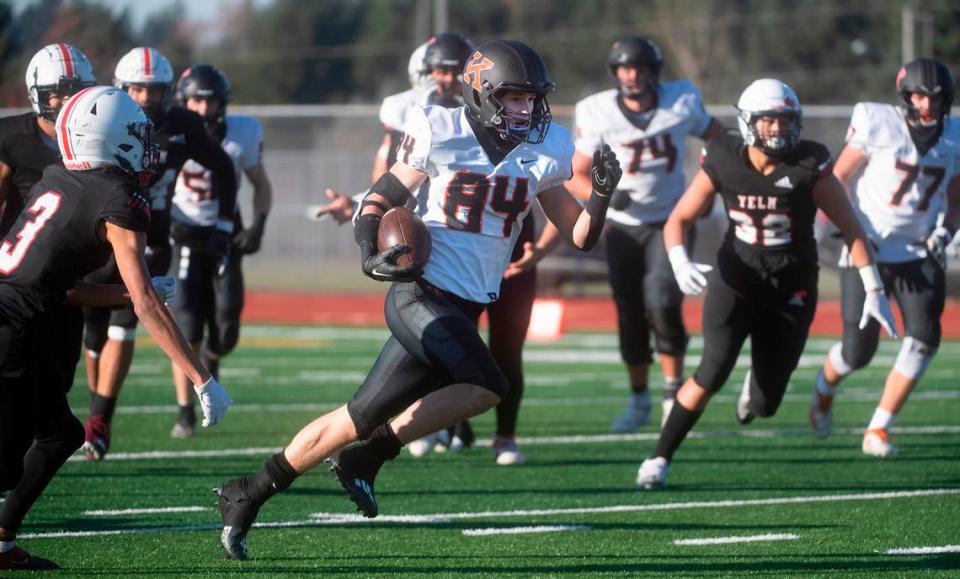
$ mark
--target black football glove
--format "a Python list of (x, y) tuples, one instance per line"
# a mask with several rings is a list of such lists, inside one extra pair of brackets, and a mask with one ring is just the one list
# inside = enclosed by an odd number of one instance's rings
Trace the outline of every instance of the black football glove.
[(405, 245), (396, 245), (380, 252), (363, 258), (362, 269), (364, 274), (377, 281), (401, 281), (405, 282), (414, 281), (422, 272), (421, 267), (415, 264), (400, 266), (396, 264), (397, 258), (410, 252), (411, 248)]
[(608, 145), (604, 144), (594, 152), (591, 174), (593, 191), (604, 196), (609, 196), (615, 191), (620, 179), (622, 175), (622, 170), (615, 154)]
[(251, 225), (237, 233), (233, 240), (233, 246), (236, 252), (240, 254), (252, 254), (258, 252), (261, 246), (261, 242), (265, 227), (266, 216), (262, 215), (257, 217)]

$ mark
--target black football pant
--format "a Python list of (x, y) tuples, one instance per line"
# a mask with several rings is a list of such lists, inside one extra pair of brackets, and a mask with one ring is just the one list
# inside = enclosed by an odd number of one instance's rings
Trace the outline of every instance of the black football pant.
[(71, 455), (82, 445), (84, 438), (83, 426), (71, 413), (66, 397), (65, 382), (50, 343), (39, 329), (44, 326), (41, 319), (35, 329), (24, 331), (15, 329), (4, 320), (0, 320), (0, 490), (10, 490), (0, 510), (0, 527), (15, 535), (27, 513), (45, 489), (56, 472)]
[(757, 255), (746, 259), (722, 250), (718, 256), (718, 267), (710, 276), (704, 307), (703, 322), (704, 353), (693, 379), (711, 393), (717, 392), (726, 381), (735, 365), (745, 339), (751, 337), (751, 409), (760, 417), (771, 417), (780, 405), (791, 375), (799, 362), (815, 312), (817, 300), (817, 265), (807, 261), (797, 261), (785, 255)]
[(244, 297), (244, 287), (241, 255), (231, 255), (224, 259), (183, 244), (176, 244), (174, 251), (175, 256), (173, 272), (179, 285), (173, 308), (177, 322), (187, 340), (192, 343), (202, 342), (206, 330), (208, 351), (220, 357), (230, 353), (239, 341), (240, 321)]
[(373, 430), (433, 391), (448, 385), (461, 383), (472, 384), (488, 389), (503, 398), (508, 388), (506, 378), (478, 333), (477, 321), (484, 308), (482, 304), (471, 302), (439, 289), (422, 279), (415, 282), (396, 282), (388, 289), (385, 305), (386, 321), (392, 335), (387, 341), (367, 377), (347, 406), (360, 440), (368, 438)]
[(496, 408), (496, 435), (513, 436), (516, 432), (519, 409), (524, 391), (524, 377), (522, 363), (522, 351), (530, 321), (533, 304), (536, 294), (536, 268), (511, 278), (502, 281), (499, 299), (488, 305), (487, 310), (489, 326), (489, 350), (506, 377), (509, 389)]
[[(932, 258), (902, 263), (879, 263), (878, 268), (887, 294), (897, 302), (902, 313), (905, 330), (904, 335), (915, 339), (934, 350), (938, 348), (941, 340), (941, 317), (945, 304), (945, 274), (943, 268)], [(880, 332), (880, 324), (872, 318), (863, 330), (858, 327), (866, 294), (857, 268), (841, 268), (841, 277), (843, 332), (842, 355), (845, 362), (856, 370), (869, 364), (878, 347)]]
[(649, 335), (653, 331), (657, 353), (675, 356), (682, 355), (685, 351), (688, 340), (681, 313), (683, 295), (675, 280), (663, 241), (663, 223), (628, 227), (613, 223), (606, 231), (606, 245), (610, 284), (617, 310), (621, 358), (629, 365), (649, 364), (653, 361)]

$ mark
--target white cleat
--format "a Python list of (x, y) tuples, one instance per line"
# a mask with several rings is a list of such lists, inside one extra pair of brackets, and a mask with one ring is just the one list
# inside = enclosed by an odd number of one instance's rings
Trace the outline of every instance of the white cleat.
[(525, 456), (519, 449), (514, 439), (499, 438), (494, 441), (494, 448), (496, 464), (502, 466), (511, 466), (520, 465), (525, 463)]
[(751, 409), (750, 404), (750, 387), (752, 376), (752, 370), (748, 370), (739, 396), (736, 405), (736, 418), (740, 424), (745, 425), (753, 421), (756, 416)]
[(452, 438), (448, 429), (444, 429), (435, 433), (436, 441), (435, 445), (433, 448), (434, 452), (441, 453), (447, 452), (449, 450), (452, 443)]
[(832, 432), (833, 421), (832, 408), (833, 396), (820, 393), (814, 386), (809, 412), (809, 419), (811, 428), (817, 438), (823, 439), (829, 437)]
[(639, 469), (636, 481), (636, 484), (640, 487), (647, 490), (655, 490), (665, 488), (670, 465), (668, 461), (662, 457), (654, 457), (644, 460)]
[(646, 425), (650, 422), (651, 406), (648, 392), (645, 397), (639, 404), (633, 397), (621, 415), (612, 422), (611, 429), (611, 433), (621, 434), (637, 432), (641, 427)]
[(898, 451), (897, 447), (891, 442), (889, 434), (886, 429), (879, 428), (867, 430), (865, 433), (862, 444), (862, 453), (872, 456), (883, 458), (889, 457), (895, 455)]
[(437, 442), (437, 434), (434, 433), (413, 441), (407, 445), (408, 452), (415, 458), (421, 458), (433, 451)]

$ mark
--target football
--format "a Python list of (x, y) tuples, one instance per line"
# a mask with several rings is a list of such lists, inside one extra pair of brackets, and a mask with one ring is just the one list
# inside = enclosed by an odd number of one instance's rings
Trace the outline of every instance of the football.
[(401, 206), (390, 209), (383, 217), (378, 227), (378, 248), (382, 251), (396, 245), (405, 245), (411, 248), (410, 252), (398, 258), (397, 264), (401, 266), (416, 264), (422, 267), (427, 263), (432, 247), (432, 242), (428, 229), (421, 219), (408, 208)]

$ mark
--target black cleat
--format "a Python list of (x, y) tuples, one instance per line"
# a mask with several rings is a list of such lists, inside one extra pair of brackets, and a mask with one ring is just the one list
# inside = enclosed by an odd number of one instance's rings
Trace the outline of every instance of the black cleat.
[(378, 515), (378, 507), (374, 491), (374, 481), (377, 473), (382, 463), (365, 452), (363, 444), (356, 444), (334, 452), (326, 460), (330, 465), (330, 470), (355, 504), (364, 517), (373, 518)]
[(259, 512), (260, 505), (254, 503), (249, 497), (247, 491), (249, 480), (246, 476), (226, 482), (212, 490), (218, 495), (218, 506), (221, 516), (223, 527), (220, 539), (220, 543), (228, 558), (236, 560), (245, 560), (250, 559), (246, 543), (246, 537)]
[(23, 570), (55, 570), (60, 569), (59, 565), (50, 560), (33, 556), (30, 553), (15, 545), (12, 549), (4, 553), (0, 554), (0, 570), (8, 570), (12, 571)]

